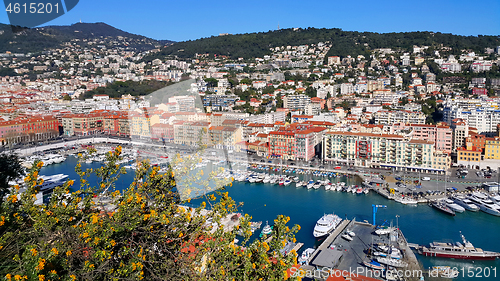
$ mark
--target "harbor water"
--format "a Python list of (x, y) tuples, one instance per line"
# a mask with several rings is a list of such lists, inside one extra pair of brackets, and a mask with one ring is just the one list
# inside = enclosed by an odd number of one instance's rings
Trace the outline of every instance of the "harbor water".
[[(334, 213), (343, 218), (372, 222), (372, 204), (386, 205), (388, 208), (379, 208), (376, 217), (376, 224), (381, 224), (399, 226), (408, 242), (423, 245), (434, 241), (451, 242), (461, 241), (459, 231), (475, 246), (486, 250), (500, 252), (500, 218), (481, 212), (470, 212), (458, 213), (453, 217), (444, 214), (424, 204), (416, 206), (405, 205), (388, 200), (373, 192), (366, 194), (356, 194), (333, 191), (327, 191), (322, 187), (316, 190), (303, 187), (296, 188), (294, 183), (286, 187), (272, 184), (239, 182), (235, 181), (231, 187), (225, 187), (229, 194), (237, 203), (241, 202), (245, 204), (239, 209), (243, 213), (247, 213), (253, 217), (252, 221), (263, 221), (263, 226), (267, 220), (271, 225), (278, 214), (290, 217), (289, 225), (298, 224), (302, 227), (297, 236), (297, 241), (305, 243), (303, 249), (310, 247), (316, 247), (319, 243), (312, 234), (315, 223), (325, 213)], [(497, 271), (500, 261), (470, 261), (425, 257), (417, 255), (425, 270), (435, 266), (447, 266), (456, 267), (460, 273), (456, 280), (500, 280), (500, 272)], [(78, 159), (70, 155), (65, 162), (44, 167), (40, 170), (40, 175), (51, 175), (61, 173), (69, 175), (70, 180), (79, 178), (74, 169)], [(128, 170), (127, 174), (121, 176), (116, 183), (117, 189), (121, 190), (128, 187), (134, 177), (133, 170)], [(356, 178), (341, 177), (331, 181), (345, 181), (348, 185), (355, 184), (360, 184)], [(102, 163), (94, 162), (90, 164), (82, 163), (82, 168), (99, 168)], [(199, 204), (201, 200), (191, 200), (191, 204)], [(260, 228), (256, 234), (260, 233)]]

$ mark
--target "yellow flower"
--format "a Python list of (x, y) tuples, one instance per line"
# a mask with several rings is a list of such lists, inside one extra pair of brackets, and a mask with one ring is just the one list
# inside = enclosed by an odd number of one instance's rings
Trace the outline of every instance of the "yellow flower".
[(74, 184), (74, 180), (69, 180), (68, 183), (69, 186), (72, 186)]
[(16, 203), (18, 200), (17, 196), (16, 195), (12, 195), (10, 196), (10, 200), (12, 203)]
[(70, 275), (70, 279), (71, 277), (73, 281), (76, 280), (76, 276), (74, 275)]
[(43, 275), (39, 275), (38, 277), (39, 281), (44, 281), (45, 280), (45, 276)]
[(12, 278), (11, 275), (12, 274), (8, 274), (4, 277), (9, 280)]
[(22, 277), (19, 275), (15, 275), (14, 278), (16, 280), (21, 280)]
[(183, 235), (182, 231), (180, 234), (179, 232), (179, 237), (182, 237)]
[(58, 255), (59, 254), (57, 249), (56, 248), (52, 248), (51, 251), (55, 254), (53, 255)]
[(56, 274), (58, 273), (54, 270), (51, 270), (50, 273), (52, 274)]
[(98, 218), (97, 214), (93, 214), (92, 217), (92, 223), (95, 224), (98, 222)]
[(37, 163), (37, 168), (40, 168), (45, 164), (41, 161)]
[(37, 254), (37, 250), (33, 248), (34, 249), (30, 249), (30, 250), (32, 254), (32, 256), (36, 256)]
[(112, 239), (110, 243), (112, 247), (113, 245), (113, 248), (116, 244), (117, 243), (113, 240)]

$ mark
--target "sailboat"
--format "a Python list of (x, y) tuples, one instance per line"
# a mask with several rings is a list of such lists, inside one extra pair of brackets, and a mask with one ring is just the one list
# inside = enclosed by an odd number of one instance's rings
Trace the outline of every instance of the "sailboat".
[(366, 267), (378, 270), (385, 270), (385, 266), (380, 263), (379, 262), (374, 260), (373, 257), (372, 252), (373, 254), (373, 236), (372, 238), (372, 244), (370, 250), (369, 248), (370, 256), (370, 261), (363, 261), (363, 265), (367, 266)]

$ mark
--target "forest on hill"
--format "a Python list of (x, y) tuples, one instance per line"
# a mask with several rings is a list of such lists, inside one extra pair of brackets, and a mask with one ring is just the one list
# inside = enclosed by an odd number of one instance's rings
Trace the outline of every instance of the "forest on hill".
[(270, 53), (269, 48), (274, 47), (293, 45), (317, 44), (319, 42), (331, 42), (332, 46), (327, 56), (337, 55), (343, 57), (369, 54), (370, 50), (381, 48), (391, 48), (411, 51), (414, 45), (435, 47), (442, 46), (452, 47), (452, 52), (459, 53), (463, 48), (478, 52), (484, 52), (484, 48), (491, 48), (500, 45), (500, 36), (464, 36), (434, 32), (375, 33), (369, 32), (344, 31), (338, 28), (328, 29), (307, 28), (305, 29), (287, 29), (265, 32), (219, 36), (215, 36), (189, 41), (179, 42), (164, 48), (159, 52), (146, 57), (145, 61), (150, 61), (156, 58), (163, 58), (167, 56), (176, 56), (180, 58), (191, 58), (198, 54), (225, 55), (235, 59), (241, 57), (246, 59), (260, 57)]

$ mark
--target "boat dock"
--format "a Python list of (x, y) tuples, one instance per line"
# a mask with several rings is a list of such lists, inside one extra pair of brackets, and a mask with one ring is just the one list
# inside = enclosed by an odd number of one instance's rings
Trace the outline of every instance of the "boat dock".
[[(421, 267), (417, 260), (416, 256), (410, 248), (414, 244), (409, 244), (400, 230), (393, 231), (392, 234), (379, 235), (375, 234), (376, 227), (368, 223), (358, 222), (354, 219), (344, 221), (332, 232), (325, 239), (310, 257), (308, 264), (300, 267), (307, 272), (324, 271), (326, 267), (333, 272), (335, 271), (350, 272), (355, 271), (357, 274), (381, 280), (385, 280), (385, 273), (378, 276), (372, 272), (376, 271), (367, 267), (362, 263), (365, 261), (369, 262), (372, 258), (369, 250), (373, 244), (388, 245), (399, 248), (402, 256), (401, 260), (407, 263), (407, 267), (400, 269), (414, 271), (421, 270)], [(342, 237), (348, 230), (356, 234), (350, 242)], [(419, 280), (419, 277), (404, 278), (406, 280)], [(325, 280), (324, 278), (315, 276), (315, 280)]]

